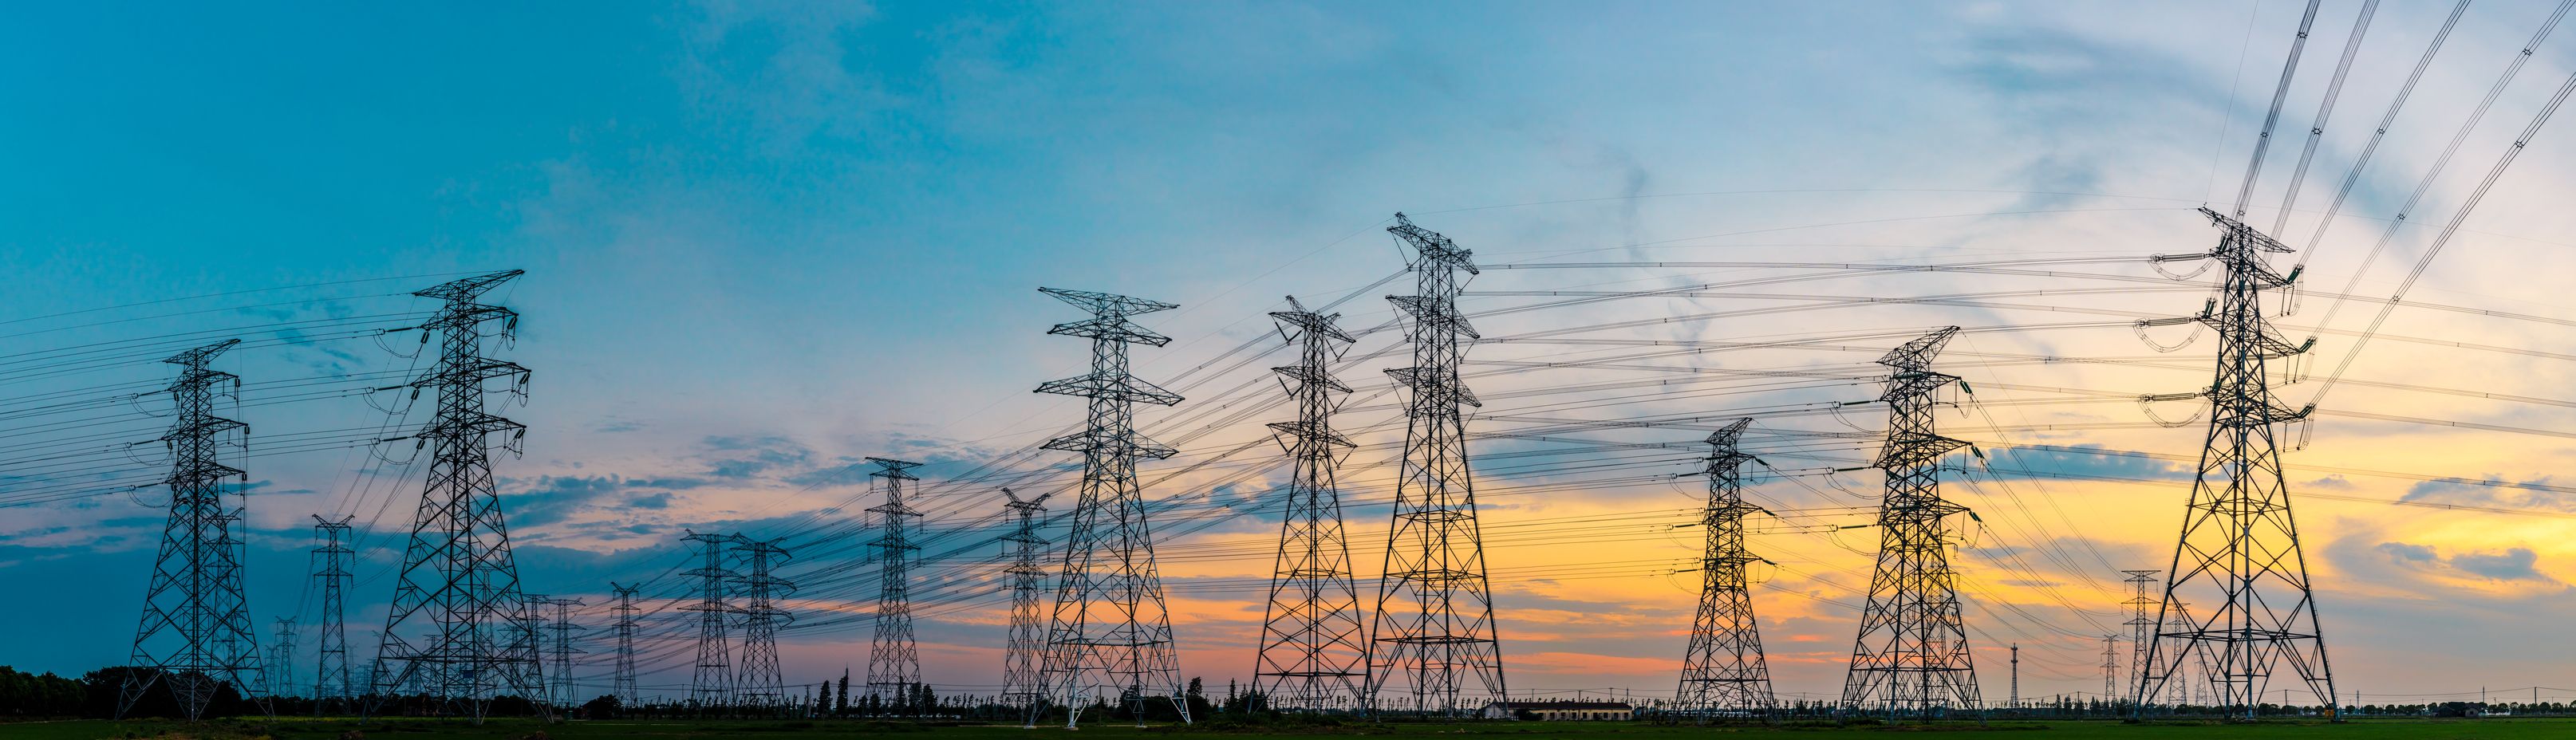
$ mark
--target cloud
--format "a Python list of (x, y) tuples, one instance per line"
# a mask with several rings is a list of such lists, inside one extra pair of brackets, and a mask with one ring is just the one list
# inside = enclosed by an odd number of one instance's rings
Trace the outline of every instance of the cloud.
[(2489, 474), (2480, 479), (2460, 478), (2447, 478), (2417, 482), (2400, 499), (2404, 501), (2457, 505), (2514, 508), (2539, 508), (2576, 512), (2576, 495), (2554, 483), (2550, 476), (2511, 483), (2499, 475)]
[(2066, 477), (2184, 481), (2193, 478), (2193, 471), (2186, 464), (2147, 457), (2140, 453), (2112, 450), (2100, 444), (2083, 444), (2066, 447), (2048, 447), (2010, 446), (1997, 448), (1989, 452), (1989, 459), (1999, 466), (1993, 471), (1996, 477), (2011, 479)]
[(2528, 548), (2514, 547), (2498, 552), (2467, 552), (2443, 558), (2433, 546), (2401, 542), (2382, 542), (2373, 549), (2387, 555), (2390, 561), (2399, 565), (2422, 569), (2444, 569), (2494, 581), (2527, 581), (2550, 582), (2554, 580), (2537, 570), (2538, 553)]
[(627, 502), (630, 507), (660, 510), (668, 508), (674, 495), (668, 491), (632, 498)]
[(2386, 542), (2378, 545), (2375, 549), (2390, 555), (2392, 559), (2401, 562), (2424, 563), (2436, 562), (2439, 558), (2432, 547), (2399, 542)]

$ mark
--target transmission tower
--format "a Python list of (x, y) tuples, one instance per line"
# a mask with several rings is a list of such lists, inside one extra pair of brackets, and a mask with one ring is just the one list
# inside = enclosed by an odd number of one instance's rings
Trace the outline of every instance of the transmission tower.
[(1042, 288), (1042, 292), (1094, 314), (1089, 320), (1057, 324), (1048, 334), (1090, 338), (1093, 358), (1087, 375), (1043, 383), (1036, 392), (1088, 398), (1084, 431), (1049, 441), (1044, 449), (1082, 453), (1084, 460), (1041, 670), (1052, 696), (1068, 707), (1067, 727), (1077, 726), (1082, 709), (1094, 699), (1125, 702), (1142, 727), (1150, 689), (1165, 691), (1185, 724), (1191, 720), (1179, 675), (1176, 644), (1155, 559), (1144, 499), (1134, 468), (1139, 458), (1163, 460), (1176, 452), (1134, 431), (1134, 404), (1140, 401), (1168, 407), (1183, 398), (1135, 377), (1129, 371), (1128, 345), (1138, 343), (1159, 347), (1171, 341), (1129, 320), (1130, 316), (1177, 308), (1172, 304), (1095, 292)]
[(2022, 706), (2018, 689), (2018, 643), (2011, 645), (2010, 652), (2010, 688), (2008, 708), (2018, 709)]
[(2149, 594), (2157, 582), (2156, 576), (2160, 570), (2122, 570), (2128, 577), (2123, 580), (2131, 586), (2132, 598), (2123, 604), (2131, 609), (2132, 618), (2124, 624), (2132, 628), (2130, 636), (2132, 649), (2130, 673), (2123, 686), (2135, 686), (2145, 671), (2148, 644), (2154, 639), (2156, 618), (2154, 611), (2159, 602)]
[(1926, 369), (1959, 327), (1941, 329), (1902, 345), (1877, 361), (1894, 370), (1879, 401), (1889, 405), (1888, 431), (1876, 466), (1886, 472), (1886, 487), (1878, 522), (1881, 544), (1842, 699), (1846, 711), (1934, 719), (1955, 710), (1974, 711), (1980, 708), (1980, 696), (1953, 570), (1948, 559), (1946, 518), (1968, 509), (1943, 499), (1939, 490), (1939, 457), (1967, 443), (1934, 433), (1934, 393), (1960, 378)]
[(1709, 478), (1709, 498), (1701, 520), (1707, 531), (1706, 548), (1700, 565), (1703, 587), (1676, 696), (1675, 709), (1703, 722), (1713, 716), (1749, 718), (1769, 717), (1775, 703), (1745, 574), (1749, 563), (1763, 560), (1747, 552), (1743, 519), (1760, 508), (1742, 500), (1740, 466), (1754, 457), (1739, 450), (1741, 436), (1752, 420), (1745, 417), (1723, 427), (1706, 438), (1712, 449), (1705, 471)]
[(269, 647), (270, 655), (267, 679), (269, 686), (267, 693), (273, 696), (288, 696), (294, 689), (293, 663), (297, 650), (297, 623), (293, 618), (279, 617), (273, 622), (273, 641)]
[[(505, 392), (524, 402), (530, 372), (522, 366), (483, 355), (486, 338), (513, 339), (518, 314), (509, 308), (476, 302), (485, 292), (523, 273), (512, 270), (453, 281), (413, 294), (446, 302), (419, 330), (425, 345), (435, 334), (441, 347), (437, 366), (406, 385), (416, 397), (425, 392), (433, 394), (437, 413), (429, 425), (408, 437), (431, 453), (431, 464), (388, 615), (374, 674), (374, 695), (390, 699), (408, 690), (431, 698), (433, 714), (462, 713), (480, 722), (493, 698), (505, 690), (533, 700), (543, 694), (540, 662), (533, 643), (510, 640), (504, 634), (530, 622), (491, 469), (490, 452), (494, 446), (519, 455), (526, 426), (486, 411), (488, 381), (510, 379)], [(487, 333), (487, 325), (498, 323), (498, 333)]]
[(575, 692), (572, 670), (574, 655), (585, 652), (574, 647), (573, 633), (578, 629), (572, 620), (570, 607), (583, 605), (583, 600), (576, 598), (537, 598), (540, 605), (553, 607), (553, 621), (545, 626), (553, 635), (548, 650), (553, 672), (549, 700), (563, 708), (577, 706), (580, 702)]
[(783, 676), (776, 645), (776, 633), (790, 620), (791, 614), (778, 603), (793, 586), (789, 582), (774, 575), (772, 569), (789, 559), (788, 551), (775, 541), (752, 541), (745, 539), (737, 547), (748, 569), (742, 580), (743, 655), (738, 676), (738, 695), (742, 704), (777, 714), (787, 709)]
[(919, 548), (908, 539), (913, 520), (922, 516), (904, 503), (906, 485), (919, 479), (909, 471), (920, 463), (870, 457), (880, 469), (873, 473), (884, 493), (884, 503), (866, 510), (878, 516), (880, 535), (875, 544), (878, 551), (880, 586), (875, 612), (870, 659), (865, 679), (867, 695), (881, 702), (878, 706), (892, 706), (910, 702), (912, 687), (920, 682), (920, 668), (911, 616), (909, 596), (910, 564)]
[(354, 560), (354, 550), (345, 543), (353, 515), (334, 521), (312, 514), (317, 535), (324, 543), (310, 552), (314, 565), (313, 579), (317, 582), (321, 596), (321, 624), (319, 629), (316, 682), (313, 695), (318, 713), (331, 703), (352, 700), (355, 694), (349, 667), (345, 625), (345, 592), (353, 575), (350, 568)]
[(2158, 261), (2216, 260), (2227, 272), (2218, 295), (2202, 313), (2189, 319), (2142, 322), (2147, 324), (2197, 321), (2216, 329), (2220, 341), (2213, 384), (2203, 392), (2146, 397), (2153, 400), (2205, 397), (2212, 407), (2205, 445), (2161, 601), (2165, 609), (2182, 600), (2215, 606), (2179, 629), (2168, 626), (2148, 648), (2148, 663), (2137, 692), (2139, 713), (2193, 648), (2206, 649), (2215, 659), (2209, 679), (2220, 693), (2216, 704), (2231, 714), (2254, 719), (2271, 675), (2284, 663), (2325, 707), (2337, 704), (2316, 602), (2282, 472), (2277, 436), (2286, 424), (2306, 418), (2314, 407), (2292, 410), (2281, 405), (2270, 393), (2267, 361), (2303, 353), (2309, 345), (2291, 345), (2273, 334), (2260, 304), (2263, 291), (2290, 287), (2298, 272), (2274, 273), (2264, 255), (2293, 251), (2251, 227), (2205, 208), (2200, 211), (2224, 232), (2217, 248), (2203, 254), (2157, 257)]
[(701, 578), (701, 596), (698, 603), (680, 608), (700, 613), (697, 659), (691, 685), (691, 700), (699, 712), (717, 712), (732, 706), (735, 700), (728, 620), (733, 610), (726, 587), (737, 575), (726, 566), (728, 545), (742, 541), (738, 535), (701, 534), (685, 530), (688, 534), (682, 539), (699, 543), (703, 548), (703, 565), (684, 574)]
[(639, 623), (637, 619), (640, 609), (633, 603), (640, 586), (623, 586), (610, 582), (616, 599), (612, 610), (617, 619), (613, 625), (616, 652), (611, 694), (619, 698), (622, 705), (634, 706), (640, 703), (635, 662), (634, 639)]
[(1330, 375), (1327, 364), (1339, 355), (1341, 346), (1357, 341), (1333, 324), (1339, 315), (1314, 314), (1290, 296), (1291, 311), (1271, 313), (1284, 339), (1300, 344), (1299, 364), (1274, 368), (1299, 411), (1296, 421), (1269, 423), (1293, 463), (1263, 631), (1256, 656), (1255, 688), (1273, 708), (1312, 710), (1348, 710), (1363, 707), (1368, 684), (1367, 626), (1360, 612), (1335, 474), (1338, 459), (1354, 445), (1331, 428), (1330, 417), (1338, 405), (1334, 394), (1352, 390)]
[(2119, 690), (2117, 651), (2117, 644), (2120, 638), (2116, 635), (2104, 635), (2103, 640), (2103, 659), (2102, 667), (2105, 690), (2104, 699), (2106, 704), (2114, 702)]
[(1408, 268), (1417, 276), (1417, 295), (1388, 297), (1410, 317), (1406, 337), (1413, 350), (1413, 365), (1386, 371), (1412, 391), (1407, 408), (1407, 433), (1373, 625), (1369, 674), (1371, 706), (1378, 711), (1459, 716), (1482, 706), (1461, 697), (1471, 680), (1493, 701), (1508, 697), (1473, 492), (1461, 406), (1482, 406), (1458, 375), (1466, 341), (1479, 337), (1454, 304), (1464, 281), (1458, 273), (1477, 274), (1470, 252), (1440, 234), (1415, 226), (1400, 212), (1390, 231), (1417, 251)]
[(168, 432), (158, 439), (172, 456), (171, 473), (161, 482), (171, 491), (167, 521), (130, 656), (137, 672), (128, 674), (120, 689), (116, 715), (122, 719), (156, 682), (168, 685), (186, 719), (199, 719), (224, 685), (231, 685), (245, 697), (261, 697), (265, 683), (243, 585), (244, 542), (232, 530), (246, 509), (246, 495), (226, 478), (248, 479), (244, 471), (219, 460), (228, 449), (238, 455), (246, 444), (246, 424), (213, 415), (217, 397), (238, 397), (239, 377), (207, 367), (213, 358), (240, 341), (227, 340), (185, 351), (164, 361), (182, 367), (176, 381), (166, 389), (174, 403), (174, 420)]
[(1032, 713), (1047, 696), (1041, 670), (1047, 625), (1043, 602), (1044, 559), (1047, 542), (1037, 535), (1037, 519), (1044, 512), (1043, 503), (1052, 493), (1024, 500), (1006, 488), (1002, 490), (1009, 502), (1006, 506), (1016, 517), (1017, 526), (1014, 533), (1003, 538), (1011, 547), (1012, 566), (1007, 570), (1011, 600), (1011, 618), (1005, 654), (1004, 686), (1000, 701), (1007, 706), (1019, 706)]

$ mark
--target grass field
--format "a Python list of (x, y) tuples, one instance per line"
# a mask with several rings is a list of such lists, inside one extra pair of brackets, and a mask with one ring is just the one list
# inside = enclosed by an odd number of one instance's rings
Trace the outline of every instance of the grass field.
[[(1435, 724), (1358, 725), (1324, 730), (1263, 730), (1095, 725), (1081, 729), (1076, 737), (1098, 740), (1122, 738), (1344, 738), (1364, 736), (1434, 740), (1581, 738), (1593, 740), (1677, 740), (1718, 736), (1748, 740), (1765, 737), (1808, 739), (1865, 738), (1933, 732), (1965, 740), (1969, 737), (2150, 740), (2219, 740), (2267, 738), (2334, 738), (2338, 740), (2505, 740), (2576, 737), (2576, 719), (2373, 720), (2333, 725), (2318, 723), (2277, 723), (2253, 725), (2177, 724), (2126, 725), (2108, 722), (1998, 722), (1982, 727), (1972, 724), (1888, 727), (1667, 727), (1643, 724), (1502, 722), (1449, 725)], [(996, 740), (1062, 733), (1060, 728), (1026, 730), (1014, 725), (926, 726), (848, 722), (712, 721), (593, 721), (546, 724), (531, 720), (496, 720), (477, 726), (462, 722), (410, 720), (374, 721), (287, 719), (264, 722), (227, 721), (193, 724), (151, 720), (122, 722), (98, 720), (0, 724), (0, 738), (11, 740), (86, 740), (136, 738), (168, 740), (339, 740), (354, 729), (366, 740), (438, 740), (451, 737), (484, 740), (829, 740), (843, 738), (905, 738), (909, 740)]]

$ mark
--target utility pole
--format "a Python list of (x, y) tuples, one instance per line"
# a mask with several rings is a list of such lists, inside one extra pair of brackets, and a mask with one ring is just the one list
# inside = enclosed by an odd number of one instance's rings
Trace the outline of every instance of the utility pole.
[(1878, 523), (1883, 537), (1842, 699), (1846, 712), (1879, 712), (1891, 719), (1913, 716), (1931, 721), (1955, 710), (1976, 711), (1981, 701), (1952, 567), (1948, 563), (1946, 518), (1968, 510), (1941, 497), (1938, 458), (1968, 443), (1934, 433), (1934, 393), (1960, 378), (1927, 370), (1933, 358), (1959, 329), (1953, 325), (1903, 344), (1877, 361), (1895, 370), (1879, 400), (1890, 408), (1887, 436), (1875, 466), (1886, 472), (1885, 492)]
[(757, 541), (742, 539), (737, 546), (749, 571), (742, 580), (744, 603), (740, 611), (743, 618), (743, 654), (738, 679), (740, 702), (747, 706), (761, 708), (773, 715), (784, 716), (787, 710), (784, 680), (776, 645), (776, 633), (792, 619), (792, 614), (777, 603), (793, 589), (793, 584), (773, 575), (773, 569), (789, 559), (789, 552), (778, 544), (779, 540)]
[(1270, 707), (1313, 711), (1363, 708), (1368, 686), (1368, 643), (1344, 525), (1335, 468), (1341, 456), (1355, 445), (1333, 430), (1329, 419), (1339, 404), (1335, 395), (1352, 390), (1331, 375), (1328, 366), (1354, 338), (1334, 325), (1340, 314), (1322, 315), (1309, 311), (1292, 296), (1289, 311), (1270, 313), (1283, 339), (1299, 344), (1299, 363), (1275, 368), (1298, 410), (1296, 420), (1269, 424), (1292, 463), (1264, 626), (1256, 656), (1254, 688)]
[(552, 633), (553, 638), (549, 652), (552, 660), (553, 669), (551, 699), (559, 708), (568, 710), (581, 704), (576, 694), (572, 673), (573, 655), (584, 652), (573, 647), (572, 635), (577, 629), (571, 619), (570, 607), (583, 605), (583, 600), (576, 598), (540, 598), (539, 604), (554, 607), (554, 618), (548, 628)]
[(683, 540), (697, 542), (702, 548), (702, 566), (684, 573), (701, 579), (700, 600), (681, 609), (700, 613), (697, 658), (691, 684), (691, 701), (699, 713), (721, 713), (735, 704), (728, 617), (733, 612), (726, 586), (736, 575), (727, 566), (727, 546), (742, 540), (738, 535), (702, 534), (689, 530)]
[[(524, 273), (512, 270), (453, 281), (413, 294), (445, 301), (438, 313), (419, 327), (424, 345), (437, 336), (440, 350), (437, 366), (400, 388), (433, 395), (436, 413), (429, 425), (406, 438), (429, 450), (431, 462), (377, 656), (373, 694), (381, 700), (416, 692), (431, 697), (433, 714), (463, 713), (480, 723), (494, 697), (505, 690), (533, 700), (542, 695), (541, 666), (533, 644), (522, 646), (503, 635), (529, 619), (491, 469), (490, 450), (496, 447), (520, 455), (526, 426), (486, 411), (489, 380), (509, 379), (505, 392), (524, 402), (530, 373), (525, 367), (483, 355), (486, 338), (513, 339), (519, 314), (509, 308), (475, 302), (487, 291)], [(487, 324), (500, 324), (498, 333), (487, 334)]]
[(1709, 498), (1701, 517), (1708, 534), (1700, 566), (1703, 586), (1676, 696), (1675, 708), (1704, 722), (1713, 715), (1750, 718), (1771, 716), (1775, 703), (1746, 577), (1747, 564), (1764, 559), (1751, 555), (1745, 545), (1744, 518), (1761, 508), (1744, 502), (1741, 491), (1741, 466), (1755, 458), (1739, 449), (1741, 437), (1753, 420), (1745, 417), (1722, 427), (1705, 440), (1712, 448), (1704, 473), (1709, 477)]
[(1454, 304), (1465, 279), (1458, 274), (1478, 275), (1471, 253), (1443, 235), (1415, 226), (1400, 212), (1389, 230), (1417, 253), (1407, 268), (1417, 276), (1417, 294), (1388, 298), (1409, 316), (1406, 341), (1412, 346), (1413, 365), (1386, 371), (1412, 392), (1407, 402), (1407, 432), (1373, 624), (1369, 675), (1372, 710), (1460, 717), (1482, 705), (1462, 697), (1471, 681), (1493, 701), (1508, 697), (1471, 479), (1462, 406), (1482, 407), (1475, 395), (1463, 384), (1458, 370), (1467, 343), (1479, 337)]
[(245, 470), (222, 463), (225, 452), (241, 455), (248, 444), (245, 423), (213, 415), (217, 397), (238, 398), (239, 377), (207, 367), (214, 357), (240, 342), (231, 339), (185, 351), (164, 361), (182, 367), (178, 377), (167, 389), (175, 409), (171, 429), (158, 439), (171, 455), (171, 472), (161, 483), (171, 491), (168, 516), (130, 655), (130, 664), (143, 670), (128, 674), (119, 691), (117, 718), (123, 718), (156, 682), (170, 688), (185, 719), (198, 720), (225, 684), (267, 707), (260, 659), (243, 586), (244, 543), (232, 530), (246, 509), (246, 493), (226, 479), (248, 480)]
[(2216, 260), (2227, 272), (2218, 294), (2197, 317), (2139, 322), (2143, 325), (2198, 322), (2216, 329), (2220, 341), (2213, 384), (2202, 392), (2146, 396), (2146, 401), (2205, 398), (2213, 406), (2204, 448), (2162, 599), (2166, 607), (2187, 600), (2215, 606), (2201, 618), (2164, 633), (2148, 648), (2149, 668), (2140, 682), (2138, 713), (2193, 649), (2205, 649), (2217, 655), (2210, 679), (2222, 695), (2217, 703), (2248, 720), (2257, 716), (2264, 685), (2283, 663), (2327, 707), (2336, 697), (2315, 598), (2281, 468), (2278, 439), (2287, 425), (2307, 418), (2314, 408), (2288, 409), (2270, 394), (2268, 361), (2304, 353), (2314, 342), (2294, 346), (2274, 335), (2260, 303), (2264, 291), (2291, 287), (2299, 272), (2275, 273), (2264, 255), (2294, 251), (2251, 227), (2203, 207), (2200, 211), (2224, 232), (2218, 246), (2207, 253), (2156, 257), (2157, 262)]
[(910, 704), (912, 687), (920, 682), (920, 668), (908, 597), (910, 565), (919, 547), (910, 542), (908, 533), (914, 520), (923, 516), (904, 503), (906, 485), (919, 479), (909, 471), (920, 463), (872, 457), (867, 459), (880, 467), (873, 474), (884, 494), (884, 503), (866, 510), (877, 515), (882, 531), (877, 541), (880, 587), (874, 617), (872, 644), (865, 685), (867, 694), (889, 708)]
[(1005, 487), (1006, 506), (1016, 518), (1017, 528), (1002, 540), (1010, 547), (1012, 566), (1006, 570), (1011, 598), (1011, 614), (1005, 657), (1003, 692), (999, 698), (1004, 705), (1022, 707), (1029, 720), (1028, 727), (1034, 727), (1034, 719), (1048, 693), (1041, 671), (1047, 628), (1043, 597), (1044, 561), (1047, 542), (1037, 535), (1037, 518), (1044, 512), (1043, 503), (1052, 493), (1024, 500)]
[(314, 695), (316, 712), (321, 714), (330, 703), (349, 701), (355, 697), (349, 667), (345, 625), (345, 592), (353, 576), (350, 569), (354, 559), (354, 550), (345, 544), (353, 514), (334, 521), (325, 519), (313, 514), (316, 532), (325, 543), (310, 552), (315, 566), (313, 577), (320, 587), (322, 618), (318, 639), (319, 645)]
[(1135, 377), (1129, 371), (1128, 344), (1161, 347), (1171, 340), (1128, 320), (1130, 316), (1176, 308), (1173, 304), (1095, 292), (1042, 288), (1042, 292), (1094, 314), (1089, 320), (1057, 324), (1047, 333), (1091, 339), (1091, 369), (1086, 375), (1041, 384), (1037, 392), (1088, 398), (1085, 430), (1047, 442), (1044, 449), (1082, 453), (1084, 462), (1048, 635), (1042, 674), (1068, 710), (1067, 727), (1074, 727), (1090, 699), (1115, 697), (1127, 703), (1142, 727), (1149, 688), (1165, 690), (1185, 724), (1191, 719), (1179, 673), (1176, 644), (1155, 559), (1144, 499), (1134, 470), (1138, 459), (1166, 459), (1177, 451), (1137, 434), (1133, 424), (1135, 402), (1172, 406), (1183, 398)]
[(2008, 708), (2019, 709), (2021, 705), (2018, 688), (2018, 644), (2011, 644), (2010, 653), (2010, 690)]
[(617, 619), (613, 624), (616, 653), (611, 692), (625, 706), (634, 706), (640, 703), (635, 662), (634, 641), (640, 608), (633, 602), (641, 586), (624, 586), (611, 582), (616, 601), (611, 611)]
[(297, 650), (297, 623), (293, 618), (277, 617), (273, 624), (273, 640), (270, 646), (270, 657), (267, 693), (274, 697), (288, 696), (294, 689), (293, 663)]

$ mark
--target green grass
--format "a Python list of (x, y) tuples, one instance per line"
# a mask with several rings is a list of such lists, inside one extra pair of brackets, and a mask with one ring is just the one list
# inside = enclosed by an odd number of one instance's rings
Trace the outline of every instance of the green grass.
[(1625, 723), (1492, 722), (1457, 724), (1354, 725), (1326, 730), (1269, 730), (1089, 725), (1069, 737), (1059, 727), (1027, 731), (1015, 725), (918, 726), (901, 723), (649, 720), (548, 723), (522, 719), (500, 719), (478, 726), (459, 721), (396, 719), (361, 724), (353, 720), (284, 718), (273, 721), (226, 720), (203, 723), (146, 720), (119, 722), (100, 720), (0, 724), (0, 740), (91, 740), (131, 738), (161, 740), (338, 740), (354, 729), (367, 740), (531, 740), (541, 735), (546, 740), (837, 740), (845, 738), (903, 738), (907, 740), (996, 740), (1051, 736), (1068, 740), (1175, 740), (1179, 738), (1333, 738), (1402, 736), (1422, 740), (1466, 737), (1499, 740), (1586, 738), (1593, 740), (1689, 740), (1719, 736), (1731, 739), (1827, 740), (1834, 738), (1877, 738), (1931, 732), (1966, 740), (1966, 736), (2000, 736), (2017, 740), (2215, 740), (2287, 738), (2331, 738), (2338, 740), (2506, 740), (2576, 737), (2576, 719), (2358, 720), (2340, 725), (2282, 722), (2253, 725), (2175, 724), (2127, 725), (2103, 721), (1997, 722), (1981, 727), (1971, 723), (1881, 727), (1671, 727)]

